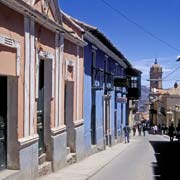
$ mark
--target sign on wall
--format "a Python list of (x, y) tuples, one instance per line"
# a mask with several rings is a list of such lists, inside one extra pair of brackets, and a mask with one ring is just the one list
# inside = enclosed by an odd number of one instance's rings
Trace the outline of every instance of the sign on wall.
[(116, 100), (118, 103), (127, 103), (127, 98), (125, 97), (117, 97)]

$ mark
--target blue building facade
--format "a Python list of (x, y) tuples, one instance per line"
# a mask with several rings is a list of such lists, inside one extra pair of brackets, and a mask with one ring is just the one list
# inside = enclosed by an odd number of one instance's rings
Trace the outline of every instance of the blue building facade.
[(123, 128), (129, 121), (129, 100), (138, 99), (140, 90), (140, 72), (132, 67), (132, 66), (129, 62), (124, 56), (110, 41), (105, 35), (96, 28), (84, 23), (74, 19), (72, 19), (75, 23), (79, 25), (84, 31), (84, 40), (87, 44), (84, 48), (84, 127), (85, 149), (86, 155), (88, 155), (98, 151), (103, 150), (108, 146), (110, 146), (116, 143), (123, 141)]
[[(104, 149), (107, 145), (110, 146), (117, 142), (122, 141), (123, 135), (122, 130), (127, 121), (127, 97), (126, 99), (127, 90), (126, 85), (123, 85), (124, 80), (126, 80), (126, 69), (129, 65), (123, 61), (124, 57), (101, 33), (100, 37), (95, 35), (87, 30), (89, 28), (81, 24), (85, 30), (84, 39), (88, 45), (84, 49), (84, 116), (85, 138), (85, 150), (87, 155)], [(115, 86), (113, 80), (123, 81), (115, 84), (121, 84)]]
[[(85, 149), (88, 154), (92, 153), (91, 152), (92, 146), (98, 144), (98, 148), (100, 149), (104, 149), (104, 143), (103, 130), (104, 132), (103, 125), (103, 97), (104, 95), (103, 84), (97, 84), (101, 82), (96, 81), (92, 82), (95, 77), (95, 74), (93, 78), (93, 66), (95, 72), (95, 67), (103, 72), (103, 62), (97, 60), (103, 58), (103, 53), (99, 50), (94, 48), (93, 44), (86, 40), (88, 44), (84, 50), (84, 55), (86, 59), (84, 63), (84, 113), (85, 141)], [(101, 79), (102, 77), (103, 79), (103, 73), (102, 75)]]

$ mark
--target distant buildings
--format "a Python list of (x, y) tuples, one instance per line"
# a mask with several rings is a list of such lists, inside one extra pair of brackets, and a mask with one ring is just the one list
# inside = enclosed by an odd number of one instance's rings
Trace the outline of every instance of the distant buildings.
[(163, 124), (167, 126), (169, 126), (172, 122), (176, 127), (180, 119), (180, 94), (179, 87), (177, 84), (172, 88), (166, 89), (162, 89), (162, 68), (161, 66), (157, 64), (157, 60), (155, 60), (155, 64), (151, 67), (150, 74), (150, 96), (149, 94), (150, 102), (150, 119), (152, 124), (158, 124), (162, 125)]
[(136, 102), (140, 95), (141, 76), (141, 72), (133, 68), (129, 61), (125, 57), (110, 41), (105, 35), (96, 28), (81, 22), (75, 20), (58, 9), (58, 0), (51, 1), (41, 0), (34, 1), (32, 0), (2, 0), (0, 4), (0, 117), (0, 169), (15, 170), (6, 175), (5, 171), (0, 171), (0, 173), (4, 179), (25, 179), (30, 180), (61, 168), (84, 158), (92, 153), (96, 152), (123, 140), (123, 134), (122, 129), (125, 124), (131, 121), (131, 102)]

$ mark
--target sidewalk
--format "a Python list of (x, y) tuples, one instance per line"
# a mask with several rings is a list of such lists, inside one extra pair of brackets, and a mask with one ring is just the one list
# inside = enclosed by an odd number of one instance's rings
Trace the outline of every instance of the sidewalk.
[(121, 143), (120, 143), (111, 147), (107, 147), (107, 149), (103, 151), (96, 153), (88, 157), (81, 161), (64, 168), (60, 170), (50, 174), (43, 177), (39, 178), (39, 180), (86, 180), (93, 176), (95, 174), (101, 169), (109, 163), (114, 159), (121, 153), (131, 145), (131, 142), (127, 144)]

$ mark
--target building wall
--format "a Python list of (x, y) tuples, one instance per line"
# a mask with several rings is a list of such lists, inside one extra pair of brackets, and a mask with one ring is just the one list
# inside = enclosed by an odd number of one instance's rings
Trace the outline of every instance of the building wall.
[[(18, 79), (18, 126), (18, 136), (19, 138), (23, 137), (23, 108), (24, 110), (23, 103), (23, 90), (24, 70), (24, 17), (18, 13), (2, 4), (1, 4), (0, 8), (0, 12), (1, 16), (0, 17), (0, 34), (7, 37), (17, 41), (20, 43), (20, 76)], [(3, 55), (6, 61), (7, 58), (10, 62), (15, 62), (14, 55), (15, 52), (14, 49), (5, 47), (6, 46), (1, 45), (1, 47), (5, 50), (0, 52), (1, 53), (0, 55)], [(9, 73), (14, 74), (13, 73), (10, 68), (8, 73)], [(2, 65), (7, 67), (6, 64), (6, 62), (5, 61)], [(16, 26), (14, 26), (14, 22), (16, 22)], [(3, 71), (2, 74), (4, 74)], [(13, 54), (11, 53), (14, 52)]]
[[(92, 153), (91, 146), (91, 122), (92, 94), (92, 87), (91, 83), (92, 79), (92, 45), (91, 43), (87, 41), (88, 43), (89, 44), (85, 47), (84, 54), (84, 102), (84, 110), (85, 130), (85, 150), (86, 148), (87, 155), (91, 153)], [(104, 122), (103, 115), (103, 99), (104, 91), (102, 90), (94, 90), (95, 92), (96, 113), (95, 115), (96, 123), (96, 130), (95, 134), (96, 136), (96, 150), (102, 150), (104, 146), (103, 126), (103, 120)], [(103, 68), (104, 61), (103, 60), (104, 56), (103, 53), (99, 50), (97, 50), (96, 53), (96, 66), (99, 67)]]
[[(83, 98), (83, 61), (84, 57), (82, 44), (77, 45), (77, 40), (70, 35), (60, 33), (55, 31), (57, 30), (46, 26), (40, 25), (40, 19), (34, 21), (29, 15), (23, 15), (24, 11), (20, 14), (7, 6), (0, 3), (0, 37), (3, 41), (0, 44), (0, 75), (8, 75), (8, 103), (10, 106), (8, 112), (8, 145), (7, 160), (8, 158), (7, 168), (20, 170), (14, 174), (13, 179), (35, 179), (38, 175), (39, 158), (38, 147), (37, 116), (38, 82), (39, 76), (38, 71), (39, 63), (39, 59), (43, 60), (45, 64), (45, 71), (44, 75), (46, 92), (45, 93), (45, 114), (44, 140), (46, 148), (46, 156), (45, 161), (52, 161), (52, 168), (54, 171), (67, 165), (66, 159), (67, 153), (67, 137), (66, 128), (64, 120), (64, 96), (65, 80), (73, 80), (75, 85), (74, 88), (74, 111), (73, 120), (75, 128), (75, 138), (77, 158), (79, 160), (84, 157), (84, 142)], [(70, 60), (73, 64), (73, 79), (67, 79), (72, 76), (67, 71), (66, 62)], [(38, 10), (43, 15), (44, 13), (40, 1), (36, 1), (34, 8)], [(50, 9), (48, 16), (53, 22), (55, 19), (54, 12)], [(79, 42), (82, 42), (80, 38), (81, 32), (76, 26), (75, 29), (79, 36)], [(14, 46), (19, 45), (20, 52)], [(21, 63), (16, 62), (19, 57)], [(70, 40), (67, 39), (65, 38), (71, 36)], [(8, 42), (3, 44), (4, 39)], [(12, 3), (12, 8), (16, 8)], [(73, 24), (68, 24), (72, 26)]]
[[(105, 137), (105, 123), (104, 119), (105, 111), (104, 105), (105, 99), (105, 85), (104, 83), (103, 89), (97, 89), (93, 91), (95, 91), (96, 107), (96, 118), (95, 116), (96, 122), (96, 139), (98, 150), (102, 149), (104, 148), (102, 147), (107, 145), (105, 144), (112, 145), (115, 143), (115, 130), (117, 133), (117, 142), (118, 142), (122, 141), (122, 137), (123, 133), (122, 130), (126, 122), (126, 109), (127, 111), (126, 103), (117, 103), (117, 106), (115, 105), (116, 101), (115, 92), (114, 90), (108, 92), (108, 97), (110, 97), (110, 120), (109, 125), (110, 123), (110, 128), (108, 131), (107, 137)], [(85, 41), (89, 44), (85, 47), (84, 54), (84, 60), (85, 58), (84, 65), (84, 108), (85, 130), (85, 147), (88, 154), (91, 153), (91, 116), (92, 98), (93, 94), (92, 93), (92, 52), (93, 50), (91, 42), (87, 40)], [(108, 62), (107, 71), (117, 76), (124, 75), (125, 75), (122, 67), (119, 65), (116, 72), (116, 66), (117, 62), (115, 61), (110, 57), (108, 57)], [(105, 67), (105, 56), (106, 54), (98, 48), (95, 50), (96, 54), (96, 67), (102, 69), (106, 68)], [(115, 128), (115, 111), (117, 112), (117, 116), (116, 129)], [(118, 92), (118, 97), (122, 96), (122, 93)], [(121, 92), (125, 92), (123, 88), (121, 88)], [(124, 98), (126, 96), (124, 95), (123, 95)]]
[[(74, 106), (73, 117), (74, 126), (76, 133), (75, 141), (76, 145), (76, 150), (78, 158), (78, 159), (82, 159), (84, 156), (84, 141), (83, 137), (84, 133), (84, 128), (83, 109), (83, 102), (82, 104), (83, 98), (83, 64), (84, 66), (83, 57), (83, 48), (82, 48), (75, 44), (71, 42), (65, 38), (64, 43), (64, 50), (63, 61), (64, 63), (63, 68), (65, 80), (63, 84), (64, 87), (65, 85), (65, 81), (73, 81), (74, 83), (74, 101), (73, 108)], [(68, 64), (72, 64), (73, 68), (73, 70), (69, 75), (68, 68)], [(61, 96), (63, 97), (66, 95), (65, 94)], [(62, 101), (64, 101), (64, 100), (62, 97)], [(63, 113), (64, 109), (62, 109)], [(64, 91), (62, 94), (65, 93)]]

